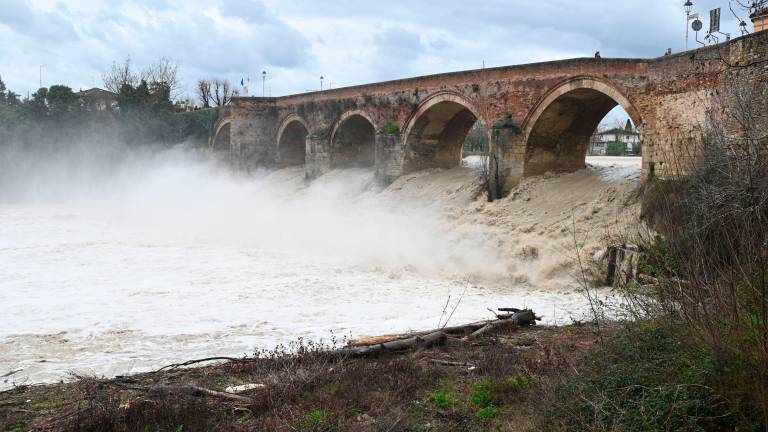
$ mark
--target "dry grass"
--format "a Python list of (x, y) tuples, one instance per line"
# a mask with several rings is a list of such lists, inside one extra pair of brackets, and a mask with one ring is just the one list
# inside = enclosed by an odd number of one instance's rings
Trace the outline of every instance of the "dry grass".
[[(331, 359), (320, 346), (303, 344), (299, 354), (270, 353), (255, 361), (226, 363), (213, 366), (169, 370), (158, 373), (111, 379), (80, 377), (67, 384), (21, 387), (0, 394), (0, 430), (89, 431), (183, 431), (214, 430), (323, 431), (366, 431), (533, 430), (532, 415), (538, 404), (528, 396), (536, 387), (548, 382), (560, 382), (564, 371), (574, 370), (581, 357), (595, 346), (596, 336), (589, 326), (535, 327), (519, 331), (507, 330), (481, 338), (471, 343), (453, 340), (445, 346), (403, 354), (390, 354), (368, 359)], [(250, 403), (205, 396), (162, 394), (151, 390), (159, 386), (192, 385), (220, 391), (229, 385), (264, 383), (267, 387), (241, 393), (253, 399)]]

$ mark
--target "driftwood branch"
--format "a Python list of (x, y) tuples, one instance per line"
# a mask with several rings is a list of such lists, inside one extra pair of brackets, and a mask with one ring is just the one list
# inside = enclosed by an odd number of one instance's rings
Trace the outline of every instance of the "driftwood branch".
[(235, 401), (245, 403), (253, 403), (253, 399), (240, 395), (216, 391), (196, 386), (187, 385), (183, 386), (160, 386), (149, 389), (149, 394), (155, 396), (183, 395), (201, 397), (213, 397)]
[(156, 373), (168, 370), (172, 370), (177, 368), (210, 361), (218, 361), (241, 362), (252, 362), (258, 359), (244, 358), (239, 358), (218, 356), (216, 357), (211, 357), (191, 360), (180, 363), (173, 364), (165, 366), (153, 372)]
[(453, 361), (438, 359), (430, 359), (432, 363), (449, 366), (468, 367), (475, 367), (474, 365), (470, 363)]

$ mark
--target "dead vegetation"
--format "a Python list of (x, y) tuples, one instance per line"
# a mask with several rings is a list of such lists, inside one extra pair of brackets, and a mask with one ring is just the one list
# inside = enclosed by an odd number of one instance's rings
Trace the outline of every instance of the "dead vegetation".
[[(369, 431), (528, 430), (533, 428), (532, 415), (536, 402), (527, 397), (540, 384), (575, 368), (581, 356), (595, 345), (595, 336), (590, 326), (548, 327), (520, 327), (507, 318), (504, 323), (493, 321), (459, 331), (452, 327), (441, 344), (418, 344), (405, 351), (384, 350), (371, 355), (354, 355), (344, 347), (327, 346), (299, 340), (295, 344), (249, 358), (196, 368), (176, 367), (156, 372), (112, 379), (77, 377), (71, 383), (21, 387), (0, 394), (0, 429), (16, 431), (186, 431), (209, 430), (322, 431)], [(242, 384), (264, 384), (260, 386), (246, 386)]]

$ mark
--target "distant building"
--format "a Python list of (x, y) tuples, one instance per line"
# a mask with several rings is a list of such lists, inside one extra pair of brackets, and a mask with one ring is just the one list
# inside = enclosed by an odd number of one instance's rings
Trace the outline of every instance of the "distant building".
[(98, 88), (94, 88), (86, 90), (82, 90), (74, 94), (80, 99), (80, 100), (84, 109), (91, 111), (111, 111), (117, 107), (117, 95), (112, 92)]
[(194, 103), (191, 99), (185, 99), (183, 100), (177, 100), (174, 104), (174, 111), (178, 113), (179, 112), (188, 112), (193, 111), (199, 109)]
[(640, 134), (633, 126), (628, 118), (625, 128), (614, 128), (596, 132), (591, 139), (589, 150), (589, 155), (605, 155), (608, 148), (608, 144), (618, 142), (624, 144), (624, 154), (633, 155), (640, 153)]

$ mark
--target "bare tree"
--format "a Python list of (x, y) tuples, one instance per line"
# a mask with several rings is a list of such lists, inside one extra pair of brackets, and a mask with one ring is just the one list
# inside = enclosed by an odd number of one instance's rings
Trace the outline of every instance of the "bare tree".
[(105, 89), (118, 94), (123, 85), (138, 86), (141, 81), (145, 81), (151, 86), (161, 85), (169, 89), (170, 98), (174, 99), (179, 96), (181, 89), (180, 81), (178, 75), (178, 63), (168, 57), (164, 57), (160, 59), (146, 68), (140, 71), (135, 70), (130, 57), (128, 57), (121, 63), (113, 62), (111, 68), (102, 77)]
[(211, 80), (201, 79), (197, 83), (197, 95), (201, 102), (203, 108), (210, 108), (211, 88)]
[(178, 76), (178, 63), (169, 57), (163, 57), (149, 66), (141, 72), (141, 79), (145, 80), (150, 84), (161, 84), (165, 86), (169, 89), (171, 99), (175, 99), (179, 96), (181, 89), (180, 82)]
[(239, 95), (238, 89), (232, 87), (229, 81), (225, 79), (211, 78), (213, 79), (198, 79), (196, 92), (204, 108), (208, 108), (212, 106), (223, 106), (229, 104), (232, 98)]
[(122, 64), (112, 63), (110, 70), (102, 75), (102, 79), (104, 84), (105, 89), (118, 94), (123, 85), (129, 85), (133, 87), (139, 84), (140, 79), (139, 74), (133, 71), (132, 65), (130, 57), (127, 57)]

